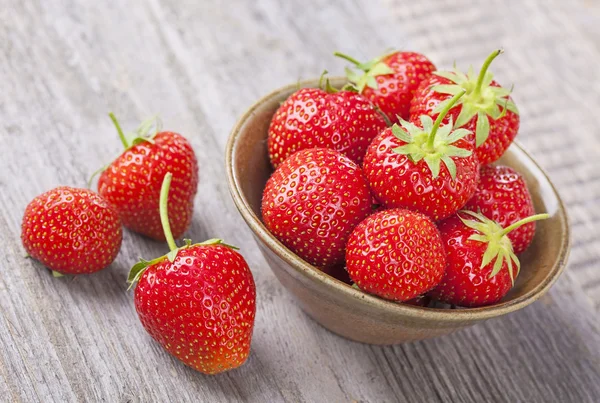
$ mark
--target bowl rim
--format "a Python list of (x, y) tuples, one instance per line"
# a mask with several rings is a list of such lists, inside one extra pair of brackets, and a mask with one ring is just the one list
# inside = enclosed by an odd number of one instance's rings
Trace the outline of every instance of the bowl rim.
[[(238, 179), (234, 173), (233, 153), (242, 128), (244, 125), (263, 104), (296, 88), (315, 87), (319, 79), (310, 79), (278, 88), (262, 97), (246, 110), (233, 127), (226, 145), (225, 158), (228, 186), (236, 207), (249, 227), (260, 241), (298, 273), (310, 281), (322, 283), (333, 292), (337, 292), (359, 304), (374, 308), (382, 309), (389, 314), (404, 318), (409, 317), (422, 320), (437, 320), (447, 322), (459, 322), (489, 319), (522, 309), (537, 300), (547, 292), (564, 270), (570, 251), (571, 239), (567, 213), (562, 200), (554, 185), (545, 172), (526, 150), (518, 142), (512, 142), (533, 164), (541, 173), (550, 186), (558, 202), (557, 214), (565, 230), (561, 235), (561, 243), (559, 255), (546, 277), (535, 287), (525, 294), (512, 300), (488, 306), (475, 308), (445, 309), (420, 307), (388, 301), (356, 289), (326, 274), (297, 256), (272, 235), (253, 211), (246, 199), (242, 194)], [(331, 77), (332, 82), (342, 82), (344, 77)]]

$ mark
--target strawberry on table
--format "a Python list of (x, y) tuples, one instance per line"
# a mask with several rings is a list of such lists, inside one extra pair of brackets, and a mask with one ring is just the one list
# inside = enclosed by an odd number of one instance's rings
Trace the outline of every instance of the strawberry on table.
[(450, 216), (464, 206), (474, 193), (479, 179), (479, 164), (473, 152), (474, 145), (464, 138), (471, 132), (465, 129), (452, 130), (452, 122), (442, 125), (442, 120), (448, 111), (464, 92), (455, 95), (438, 116), (435, 122), (425, 114), (417, 124), (404, 121), (384, 130), (371, 144), (365, 156), (363, 168), (375, 198), (386, 208), (407, 208), (421, 212), (431, 217), (434, 221)]
[(411, 103), (410, 113), (412, 123), (419, 121), (421, 115), (428, 115), (435, 119), (440, 112), (447, 106), (453, 96), (462, 91), (466, 91), (466, 94), (449, 113), (446, 120), (453, 119), (455, 127), (465, 127), (475, 134), (471, 140), (475, 141), (477, 147), (475, 152), (481, 164), (488, 164), (498, 159), (510, 145), (517, 134), (520, 122), (519, 113), (516, 106), (510, 97), (511, 90), (503, 88), (494, 80), (492, 73), (488, 71), (489, 66), (494, 59), (504, 51), (500, 49), (491, 53), (485, 61), (477, 76), (471, 67), (466, 75), (455, 68), (453, 71), (436, 71), (427, 79), (422, 82)]
[(330, 86), (328, 80), (324, 88), (303, 88), (292, 94), (278, 109), (272, 119), (268, 132), (268, 150), (270, 161), (275, 168), (296, 151), (316, 147), (334, 149), (344, 154), (357, 163), (361, 163), (365, 152), (372, 139), (387, 126), (382, 116), (366, 98), (352, 91), (338, 91)]
[(366, 180), (360, 167), (347, 157), (336, 151), (323, 148), (314, 148), (299, 151), (284, 161), (270, 177), (263, 192), (262, 205), (262, 215), (265, 225), (278, 240), (304, 260), (322, 269), (326, 269), (343, 263), (346, 240), (356, 225), (371, 212), (371, 194)]
[[(465, 209), (478, 212), (497, 223), (502, 227), (506, 227), (535, 213), (531, 196), (523, 177), (513, 169), (507, 166), (495, 166), (490, 165), (480, 168), (480, 181), (475, 193), (465, 206)], [(530, 222), (510, 232), (507, 236), (511, 240), (515, 254), (520, 254), (529, 246), (533, 239), (535, 231), (535, 222)]]
[(355, 86), (358, 91), (376, 105), (393, 122), (398, 122), (399, 117), (408, 121), (409, 115), (410, 103), (420, 83), (431, 75), (436, 69), (435, 65), (426, 57), (419, 53), (403, 51), (396, 51), (363, 63), (349, 56), (335, 51), (335, 55), (352, 63), (362, 74), (350, 69), (346, 69), (347, 78)]
[(360, 289), (383, 298), (400, 302), (412, 300), (435, 287), (442, 278), (446, 262), (445, 253), (439, 231), (431, 220), (423, 214), (404, 209), (390, 209), (373, 214), (360, 223), (349, 238), (346, 249), (346, 266), (351, 279)]
[(540, 214), (528, 217), (503, 228), (495, 222), (480, 214), (464, 210), (440, 223), (439, 228), (447, 254), (447, 264), (443, 278), (437, 287), (428, 294), (433, 298), (446, 303), (469, 307), (475, 307), (493, 304), (501, 300), (513, 286), (520, 269), (520, 262), (513, 250), (513, 246), (507, 234), (523, 225), (538, 220), (548, 218), (549, 214)]
[(28, 254), (53, 271), (55, 275), (62, 274), (84, 274), (96, 272), (108, 266), (116, 257), (120, 249), (122, 238), (122, 228), (118, 213), (105, 199), (90, 190), (63, 186), (53, 189), (38, 196), (27, 206), (23, 218), (21, 240)]
[(165, 236), (171, 250), (167, 255), (148, 261), (142, 260), (131, 269), (128, 281), (132, 284), (138, 282), (135, 291), (135, 306), (141, 322), (150, 335), (166, 350), (190, 367), (207, 374), (214, 374), (238, 367), (245, 362), (249, 354), (256, 309), (256, 291), (252, 274), (244, 258), (230, 246), (216, 238), (194, 245), (188, 239), (183, 247), (177, 247), (170, 230), (167, 212), (167, 201), (172, 174), (168, 173), (164, 179), (160, 196), (161, 216), (163, 221)]
[(126, 150), (102, 172), (98, 181), (98, 192), (116, 207), (125, 226), (134, 231), (157, 240), (165, 240), (161, 225), (159, 211), (159, 197), (162, 180), (168, 171), (175, 173), (169, 203), (169, 217), (172, 227), (172, 232), (175, 238), (181, 237), (191, 223), (194, 199), (198, 185), (198, 163), (190, 143), (182, 135), (172, 132), (155, 130), (151, 135), (152, 121), (144, 122), (131, 139), (126, 137), (113, 114), (110, 115)]

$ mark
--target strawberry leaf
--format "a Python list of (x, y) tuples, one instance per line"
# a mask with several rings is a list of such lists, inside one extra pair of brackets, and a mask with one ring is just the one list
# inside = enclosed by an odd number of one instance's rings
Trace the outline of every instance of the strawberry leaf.
[(489, 123), (489, 119), (487, 115), (482, 112), (477, 113), (476, 134), (476, 147), (481, 145), (488, 139), (490, 127)]
[[(152, 261), (147, 261), (141, 258), (140, 257), (140, 261), (133, 266), (130, 270), (127, 281), (130, 285), (129, 284), (128, 291), (133, 285), (133, 284), (137, 282), (148, 266), (158, 262)], [(160, 260), (162, 260), (161, 256)]]

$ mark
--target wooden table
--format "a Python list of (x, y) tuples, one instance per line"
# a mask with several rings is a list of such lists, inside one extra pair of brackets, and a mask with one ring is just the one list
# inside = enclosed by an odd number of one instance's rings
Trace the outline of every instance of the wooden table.
[[(0, 401), (127, 401), (385, 402), (405, 401), (600, 402), (600, 131), (597, 113), (600, 107), (600, 4), (596, 0), (503, 1), (406, 1), (339, 2), (314, 0), (280, 2), (272, 0), (247, 1), (148, 0), (144, 1), (0, 0), (0, 229)], [(568, 205), (574, 239), (569, 268), (546, 297), (522, 311), (443, 338), (382, 348), (351, 342), (330, 333), (307, 317), (273, 276), (230, 199), (226, 183), (223, 152), (228, 134), (236, 119), (256, 98), (284, 84), (319, 75), (324, 68), (341, 73), (344, 63), (331, 56), (335, 49), (366, 58), (391, 47), (413, 49), (426, 53), (440, 66), (479, 64), (490, 51), (501, 44), (507, 51), (492, 67), (501, 83), (515, 83), (515, 97), (523, 117), (519, 139), (548, 171)], [(37, 263), (26, 259), (19, 238), (22, 212), (33, 196), (60, 184), (84, 186), (89, 175), (120, 152), (120, 143), (106, 113), (113, 110), (130, 129), (142, 118), (160, 112), (166, 127), (183, 133), (192, 141), (201, 165), (201, 182), (190, 237), (198, 241), (217, 236), (239, 246), (254, 272), (258, 291), (258, 309), (251, 356), (243, 368), (218, 376), (206, 377), (180, 364), (151, 340), (139, 323), (125, 280), (129, 268), (139, 256), (152, 257), (164, 253), (168, 247), (125, 231), (121, 253), (110, 268), (90, 276), (55, 279)]]

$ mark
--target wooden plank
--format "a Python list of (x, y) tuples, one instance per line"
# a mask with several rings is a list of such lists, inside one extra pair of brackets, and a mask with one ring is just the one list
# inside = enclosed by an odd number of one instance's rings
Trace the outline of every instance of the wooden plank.
[[(494, 2), (484, 9), (467, 0), (448, 3), (426, 1), (409, 4), (365, 2), (342, 5), (316, 0), (283, 3), (231, 1), (225, 9), (218, 1), (78, 2), (63, 0), (53, 2), (4, 0), (0, 13), (0, 141), (0, 228), (0, 240), (6, 251), (0, 262), (0, 396), (23, 401), (313, 401), (391, 402), (396, 401), (596, 401), (600, 400), (600, 334), (595, 304), (600, 303), (598, 227), (600, 216), (595, 210), (600, 194), (597, 172), (600, 142), (592, 112), (600, 105), (596, 68), (600, 55), (591, 33), (576, 22), (584, 3)], [(274, 278), (228, 196), (222, 154), (229, 130), (243, 110), (262, 94), (296, 79), (316, 76), (326, 67), (340, 71), (343, 65), (330, 55), (335, 48), (367, 58), (391, 45), (417, 49), (431, 55), (439, 65), (479, 63), (500, 41), (507, 51), (495, 68), (501, 82), (516, 82), (515, 95), (523, 114), (521, 141), (533, 152), (551, 175), (568, 204), (575, 230), (571, 267), (545, 300), (517, 313), (444, 338), (392, 347), (365, 346), (338, 338), (307, 318)], [(241, 247), (255, 275), (259, 294), (257, 322), (250, 360), (240, 370), (216, 377), (205, 377), (181, 365), (153, 342), (140, 326), (124, 281), (129, 266), (140, 256), (162, 255), (167, 247), (126, 232), (121, 253), (111, 268), (91, 276), (56, 280), (32, 261), (24, 259), (19, 237), (21, 212), (33, 196), (59, 183), (83, 186), (89, 174), (119, 153), (119, 143), (105, 113), (113, 109), (128, 128), (149, 114), (160, 112), (166, 126), (189, 136), (201, 162), (201, 181), (190, 237), (200, 240), (218, 235)]]

